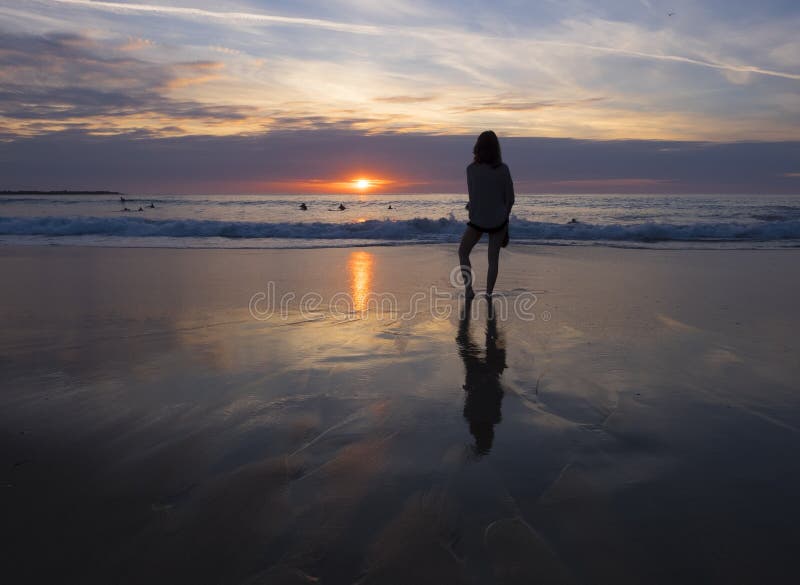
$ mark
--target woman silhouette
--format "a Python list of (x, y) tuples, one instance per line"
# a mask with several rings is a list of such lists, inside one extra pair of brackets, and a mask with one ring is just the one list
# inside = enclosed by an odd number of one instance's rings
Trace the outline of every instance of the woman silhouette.
[(474, 297), (472, 270), (469, 255), (484, 233), (489, 233), (488, 264), (486, 291), (487, 296), (491, 296), (497, 279), (500, 248), (508, 244), (508, 219), (515, 200), (513, 183), (508, 166), (502, 162), (500, 147), (496, 134), (492, 131), (484, 131), (478, 138), (473, 148), (474, 160), (467, 168), (467, 173), (469, 221), (462, 237), (459, 248), (459, 256), (465, 288), (465, 295), (468, 299)]

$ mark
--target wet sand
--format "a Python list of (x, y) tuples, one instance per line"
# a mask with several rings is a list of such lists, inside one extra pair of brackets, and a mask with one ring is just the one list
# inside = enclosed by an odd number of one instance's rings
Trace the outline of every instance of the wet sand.
[[(800, 310), (800, 251), (673, 251), (554, 247), (512, 247), (503, 251), (494, 316), (480, 300), (466, 314), (448, 280), (456, 259), (454, 246), (263, 251), (0, 247), (0, 385), (0, 509), (2, 521), (3, 581), (11, 583), (357, 583), (361, 584), (456, 583), (796, 583), (800, 478)], [(283, 313), (251, 315), (251, 296), (274, 291), (275, 297), (296, 293)], [(473, 254), (482, 288), (485, 245)], [(398, 304), (379, 308), (375, 295), (391, 293)], [(301, 310), (299, 299), (311, 291), (319, 302)], [(431, 312), (432, 289), (442, 297)]]

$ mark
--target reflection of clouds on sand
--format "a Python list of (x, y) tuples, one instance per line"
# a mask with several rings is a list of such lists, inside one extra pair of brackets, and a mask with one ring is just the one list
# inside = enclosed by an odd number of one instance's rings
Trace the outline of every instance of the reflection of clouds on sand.
[(392, 340), (396, 350), (400, 353), (405, 352), (409, 344), (411, 334), (396, 328), (393, 331), (391, 328), (387, 328), (386, 330), (376, 335), (376, 337)]
[(680, 321), (674, 318), (664, 314), (657, 314), (656, 316), (659, 322), (668, 328), (673, 330), (682, 331), (697, 331), (697, 328), (689, 324)]
[(367, 557), (366, 575), (358, 581), (358, 585), (381, 585), (387, 583), (438, 583), (457, 584), (468, 583), (463, 559), (456, 553), (458, 534), (457, 509), (446, 492), (439, 488), (412, 494), (382, 528), (371, 545)]
[(729, 349), (721, 347), (712, 348), (706, 353), (706, 358), (710, 366), (723, 366), (728, 364), (739, 363), (743, 361), (737, 354)]
[(316, 444), (317, 451), (312, 453), (307, 450), (286, 459), (301, 467), (301, 472), (291, 485), (292, 497), (304, 504), (295, 508), (296, 517), (295, 534), (298, 540), (305, 543), (305, 554), (313, 557), (324, 554), (335, 543), (347, 538), (347, 531), (355, 520), (354, 516), (365, 498), (373, 488), (377, 477), (390, 462), (385, 453), (394, 435), (360, 434), (358, 438), (351, 438), (349, 442), (330, 441), (325, 444)]

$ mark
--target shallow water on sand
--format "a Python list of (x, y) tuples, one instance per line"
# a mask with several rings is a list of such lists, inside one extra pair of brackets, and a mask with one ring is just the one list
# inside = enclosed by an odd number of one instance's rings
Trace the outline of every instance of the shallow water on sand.
[[(59, 249), (4, 250), (0, 270), (12, 279), (2, 292), (0, 443), (4, 545), (14, 582), (145, 583), (788, 583), (796, 567), (800, 430), (796, 277), (786, 277), (797, 257), (790, 252), (657, 252), (610, 250), (587, 252), (503, 253), (502, 296), (491, 313), (480, 299), (467, 312), (459, 298), (445, 299), (437, 315), (425, 310), (403, 319), (414, 293), (447, 288), (453, 249), (434, 246), (419, 267), (418, 249), (231, 252)], [(318, 292), (325, 300), (344, 290), (355, 303), (368, 292), (393, 291), (399, 300), (398, 313), (353, 312), (342, 318), (318, 308), (257, 320), (248, 311), (248, 300), (271, 280), (279, 291)], [(504, 302), (535, 293), (534, 320), (501, 311)]]

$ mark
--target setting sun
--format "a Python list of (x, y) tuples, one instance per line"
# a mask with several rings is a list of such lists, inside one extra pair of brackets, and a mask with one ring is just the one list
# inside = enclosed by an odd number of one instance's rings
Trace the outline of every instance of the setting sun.
[(366, 179), (356, 179), (354, 182), (356, 187), (360, 190), (364, 190), (368, 189), (371, 185), (371, 184), (370, 180)]

